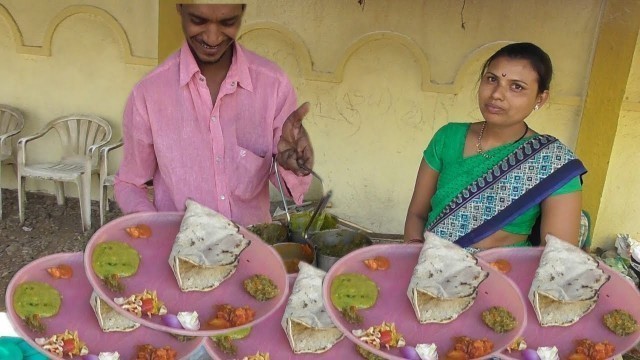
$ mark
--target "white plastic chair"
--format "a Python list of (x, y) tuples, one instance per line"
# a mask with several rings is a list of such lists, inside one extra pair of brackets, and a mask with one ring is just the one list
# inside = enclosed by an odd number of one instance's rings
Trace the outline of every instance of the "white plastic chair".
[[(7, 105), (0, 104), (0, 183), (2, 178), (2, 165), (15, 163), (12, 148), (11, 137), (19, 133), (24, 128), (24, 115), (17, 109)], [(2, 204), (1, 183), (0, 186), (0, 219), (2, 219)]]
[(114, 181), (115, 175), (109, 171), (108, 164), (108, 158), (111, 151), (122, 147), (123, 141), (119, 141), (105, 146), (100, 149), (100, 166), (99, 170), (100, 178), (100, 200), (99, 204), (100, 216), (100, 226), (104, 225), (105, 217), (105, 213), (109, 210), (109, 206), (107, 192), (107, 188), (114, 185)]
[[(78, 187), (83, 232), (91, 228), (91, 179), (92, 173), (97, 172), (98, 155), (97, 150), (111, 139), (112, 129), (107, 121), (94, 115), (74, 114), (60, 117), (50, 122), (39, 132), (34, 135), (19, 139), (17, 155), (19, 211), (20, 223), (24, 223), (26, 198), (25, 187), (25, 182), (28, 177), (55, 181), (57, 201), (58, 205), (64, 205), (65, 200), (64, 187), (64, 182), (75, 182)], [(60, 159), (54, 162), (27, 164), (27, 143), (42, 137), (54, 128), (60, 137), (62, 152)]]

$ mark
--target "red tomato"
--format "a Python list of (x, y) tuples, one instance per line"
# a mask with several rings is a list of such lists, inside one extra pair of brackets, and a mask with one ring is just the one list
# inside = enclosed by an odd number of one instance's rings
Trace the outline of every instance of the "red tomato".
[(64, 354), (72, 354), (75, 350), (75, 343), (74, 339), (67, 339), (63, 341), (63, 349), (62, 349)]
[(386, 345), (390, 345), (390, 344), (392, 340), (392, 332), (389, 330), (384, 330), (380, 332), (380, 343)]
[(152, 298), (142, 299), (141, 310), (141, 312), (144, 314), (151, 314), (153, 311), (154, 303)]

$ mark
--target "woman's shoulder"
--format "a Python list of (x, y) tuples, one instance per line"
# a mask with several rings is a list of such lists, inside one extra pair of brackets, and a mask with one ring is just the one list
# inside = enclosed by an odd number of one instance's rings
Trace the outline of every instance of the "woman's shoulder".
[(450, 136), (461, 133), (466, 134), (467, 131), (471, 123), (457, 122), (449, 122), (438, 129), (436, 133), (441, 136)]
[(538, 134), (537, 136), (531, 137), (533, 141), (538, 143), (544, 147), (547, 151), (551, 152), (554, 156), (559, 155), (565, 156), (569, 158), (577, 158), (576, 154), (570, 147), (565, 144), (559, 139), (552, 135), (546, 134)]

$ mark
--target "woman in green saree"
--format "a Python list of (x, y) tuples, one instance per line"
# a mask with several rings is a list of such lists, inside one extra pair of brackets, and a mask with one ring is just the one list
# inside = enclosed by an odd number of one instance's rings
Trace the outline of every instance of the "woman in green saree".
[(484, 121), (475, 123), (449, 123), (438, 130), (424, 152), (406, 219), (404, 235), (406, 241), (424, 241), (424, 232), (428, 231), (463, 246), (481, 249), (503, 246), (531, 246), (528, 237), (536, 220), (540, 216), (540, 233), (542, 240), (547, 233), (576, 244), (579, 234), (581, 203), (581, 175), (587, 171), (582, 164), (566, 146), (550, 135), (541, 135), (529, 128), (525, 121), (532, 111), (538, 110), (548, 100), (552, 69), (551, 60), (543, 50), (531, 43), (516, 43), (505, 46), (489, 58), (483, 66), (478, 92), (478, 103)]

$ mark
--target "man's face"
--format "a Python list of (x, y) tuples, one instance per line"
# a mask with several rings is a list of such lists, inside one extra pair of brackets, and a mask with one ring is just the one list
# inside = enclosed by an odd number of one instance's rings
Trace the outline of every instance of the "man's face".
[(181, 17), (182, 26), (185, 37), (194, 55), (200, 63), (217, 63), (229, 49), (235, 40), (239, 30), (243, 13), (243, 5), (224, 5), (220, 4), (212, 5), (192, 5), (182, 4), (177, 6)]

